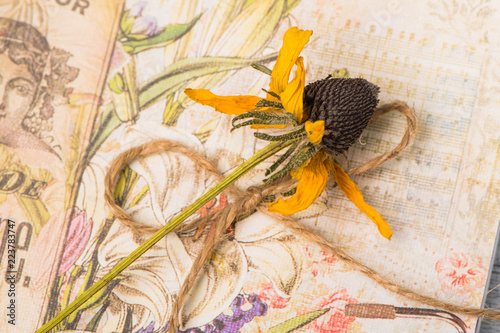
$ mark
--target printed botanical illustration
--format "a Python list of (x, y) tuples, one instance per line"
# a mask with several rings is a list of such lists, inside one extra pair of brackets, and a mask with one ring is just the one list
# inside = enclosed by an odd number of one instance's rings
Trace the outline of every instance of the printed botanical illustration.
[[(192, 102), (183, 89), (208, 89), (220, 95), (264, 95), (270, 78), (250, 67), (253, 62), (272, 68), (282, 45), (284, 32), (294, 26), (315, 32), (303, 50), (306, 84), (327, 77), (362, 77), (379, 86), (381, 103), (400, 99), (415, 107), (421, 121), (419, 135), (399, 158), (354, 178), (368, 203), (378, 209), (394, 232), (391, 242), (380, 236), (375, 226), (330, 181), (325, 191), (309, 208), (292, 216), (379, 273), (417, 292), (467, 306), (481, 305), (499, 216), (497, 185), (499, 163), (495, 89), (479, 82), (494, 82), (495, 59), (484, 45), (488, 39), (475, 36), (493, 23), (477, 23), (477, 19), (494, 17), (496, 5), (483, 3), (458, 11), (444, 0), (434, 4), (387, 4), (381, 1), (211, 0), (128, 1), (99, 4), (90, 1), (88, 7), (54, 6), (40, 1), (0, 2), (0, 58), (2, 99), (0, 103), (0, 209), (2, 240), (7, 239), (8, 217), (17, 224), (17, 326), (0, 321), (9, 332), (32, 332), (59, 312), (165, 224), (218, 182), (216, 176), (179, 151), (167, 151), (134, 161), (123, 170), (114, 190), (115, 201), (137, 221), (135, 227), (123, 225), (104, 203), (104, 178), (111, 160), (129, 148), (158, 138), (176, 141), (211, 161), (224, 176), (264, 145), (247, 126), (231, 132), (233, 117)], [(477, 319), (432, 309), (389, 292), (339, 258), (302, 239), (269, 215), (258, 212), (234, 224), (204, 269), (181, 311), (179, 332), (395, 332), (406, 331), (473, 332)], [(56, 332), (77, 330), (87, 332), (167, 332), (175, 298), (211, 228), (204, 226), (170, 233), (56, 328)], [(369, 125), (358, 143), (335, 160), (348, 171), (398, 144), (405, 121), (391, 113)], [(261, 183), (272, 160), (260, 164), (235, 184), (241, 189)], [(459, 15), (474, 28), (468, 45), (459, 44), (450, 17)], [(220, 210), (235, 198), (224, 192), (198, 210), (192, 219)], [(6, 240), (0, 244), (1, 273), (6, 272)], [(81, 25), (64, 32), (68, 22)], [(443, 33), (443, 40), (435, 39), (437, 29)], [(408, 24), (424, 16), (425, 24), (418, 22)], [(431, 25), (428, 17), (440, 18)]]

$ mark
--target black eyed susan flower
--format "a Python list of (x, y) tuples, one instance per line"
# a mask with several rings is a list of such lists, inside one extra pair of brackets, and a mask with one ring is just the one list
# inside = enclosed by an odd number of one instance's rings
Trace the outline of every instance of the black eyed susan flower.
[[(305, 72), (302, 58), (300, 54), (313, 32), (292, 27), (285, 33), (282, 48), (272, 71), (261, 65), (253, 66), (272, 77), (266, 99), (254, 96), (218, 96), (205, 89), (186, 89), (185, 93), (196, 102), (213, 107), (218, 111), (226, 114), (237, 115), (233, 120), (233, 129), (249, 125), (255, 128), (276, 128), (293, 127), (288, 133), (274, 136), (264, 133), (254, 133), (257, 138), (270, 141), (294, 141), (287, 151), (267, 170), (265, 182), (271, 182), (279, 179), (288, 174), (299, 181), (295, 193), (286, 199), (281, 198), (271, 204), (268, 210), (287, 215), (296, 213), (309, 207), (324, 191), (330, 172), (341, 191), (376, 224), (380, 233), (389, 240), (393, 233), (389, 226), (374, 208), (366, 204), (360, 191), (341, 167), (333, 161), (332, 157), (347, 150), (359, 137), (371, 118), (378, 101), (379, 88), (364, 79), (358, 78), (349, 79), (328, 77), (305, 86)], [(293, 79), (289, 81), (289, 76), (295, 64), (296, 69)]]

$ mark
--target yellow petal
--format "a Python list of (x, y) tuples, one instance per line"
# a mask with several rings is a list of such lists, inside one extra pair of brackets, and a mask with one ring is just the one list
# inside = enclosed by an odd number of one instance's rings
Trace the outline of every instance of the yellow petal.
[[(301, 178), (304, 168), (307, 167), (313, 158), (311, 158), (309, 159), (296, 169), (291, 171), (290, 174), (291, 175), (293, 179), (299, 180)], [(318, 153), (323, 153), (322, 151)], [(325, 156), (327, 155), (322, 155)]]
[(283, 45), (280, 51), (275, 65), (272, 71), (270, 87), (270, 90), (279, 95), (285, 90), (288, 83), (291, 70), (298, 58), (304, 46), (308, 43), (309, 39), (312, 34), (312, 31), (306, 30), (307, 31), (301, 30), (296, 27), (292, 27), (285, 32), (283, 40)]
[(314, 145), (318, 145), (321, 141), (324, 133), (324, 121), (320, 120), (315, 122), (306, 121), (305, 126), (305, 130), (309, 139)]
[(382, 236), (390, 240), (393, 233), (387, 223), (377, 211), (373, 207), (369, 205), (365, 202), (361, 193), (357, 186), (349, 177), (341, 167), (336, 163), (332, 161), (331, 166), (331, 170), (333, 174), (334, 179), (338, 185), (340, 190), (364, 213), (377, 225), (378, 229)]
[(299, 57), (296, 62), (297, 68), (294, 79), (287, 85), (285, 89), (280, 95), (281, 101), (286, 111), (294, 114), (298, 122), (302, 124), (306, 117), (303, 110), (303, 96), (305, 81), (305, 71), (303, 63), (303, 58)]
[(192, 89), (188, 88), (183, 91), (187, 94), (186, 95), (196, 102), (205, 105), (213, 107), (219, 112), (232, 115), (239, 115), (245, 112), (255, 109), (255, 105), (262, 99), (256, 96), (241, 95), (237, 96), (218, 96), (205, 89)]
[(269, 211), (276, 212), (286, 215), (294, 214), (307, 208), (319, 197), (324, 190), (328, 179), (328, 161), (324, 152), (320, 151), (316, 155), (312, 157), (308, 165), (301, 169), (301, 174), (296, 193), (291, 197), (285, 200), (281, 198), (269, 206)]

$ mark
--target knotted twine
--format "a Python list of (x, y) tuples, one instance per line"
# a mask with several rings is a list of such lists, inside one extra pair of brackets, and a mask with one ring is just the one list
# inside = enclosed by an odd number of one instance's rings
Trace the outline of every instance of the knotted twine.
[[(359, 271), (387, 290), (411, 300), (425, 304), (429, 306), (464, 315), (500, 320), (500, 312), (488, 309), (483, 309), (459, 306), (417, 293), (406, 287), (401, 286), (348, 255), (340, 246), (331, 243), (305, 226), (302, 225), (290, 217), (268, 211), (263, 201), (264, 198), (288, 191), (296, 187), (297, 181), (287, 177), (279, 181), (268, 184), (253, 186), (243, 191), (231, 185), (224, 192), (234, 199), (218, 211), (179, 225), (173, 232), (180, 232), (194, 229), (202, 225), (212, 230), (206, 236), (202, 249), (194, 261), (189, 273), (183, 282), (173, 306), (170, 328), (171, 333), (175, 331), (179, 324), (183, 327), (188, 319), (183, 316), (182, 307), (199, 274), (209, 260), (217, 246), (228, 237), (227, 231), (237, 218), (245, 217), (257, 211), (271, 216), (277, 221), (293, 231), (296, 235), (319, 245), (323, 250), (336, 256), (354, 270)], [(105, 200), (116, 217), (121, 223), (139, 233), (155, 233), (159, 228), (141, 226), (121, 207), (116, 203), (113, 194), (113, 189), (123, 167), (136, 158), (149, 156), (161, 152), (168, 151), (182, 154), (189, 158), (197, 165), (205, 169), (219, 181), (224, 178), (211, 162), (199, 154), (181, 145), (180, 143), (168, 140), (155, 140), (128, 150), (122, 153), (112, 161), (105, 179)], [(400, 154), (409, 144), (416, 134), (417, 130), (417, 119), (414, 109), (404, 102), (400, 101), (395, 101), (376, 108), (370, 123), (391, 111), (397, 111), (406, 117), (406, 129), (400, 143), (391, 151), (376, 157), (357, 168), (347, 172), (351, 175), (358, 174), (373, 169)]]

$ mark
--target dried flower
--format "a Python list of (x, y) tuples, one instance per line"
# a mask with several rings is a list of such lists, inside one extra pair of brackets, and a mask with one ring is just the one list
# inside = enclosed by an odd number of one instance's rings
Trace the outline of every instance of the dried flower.
[[(306, 31), (293, 27), (285, 33), (282, 47), (275, 65), (272, 71), (259, 64), (253, 67), (271, 76), (270, 88), (265, 99), (254, 96), (218, 96), (205, 89), (186, 89), (185, 93), (196, 102), (214, 107), (217, 111), (238, 116), (233, 119), (233, 129), (250, 125), (256, 128), (281, 128), (292, 125), (292, 131), (282, 135), (274, 136), (263, 133), (254, 133), (257, 138), (270, 141), (294, 141), (290, 148), (270, 167), (266, 174), (271, 176), (264, 181), (271, 182), (281, 178), (289, 173), (299, 181), (295, 194), (285, 200), (281, 198), (270, 205), (269, 210), (287, 215), (296, 213), (309, 207), (321, 194), (325, 189), (330, 171), (342, 192), (376, 224), (381, 234), (388, 239), (393, 235), (389, 226), (374, 208), (366, 204), (360, 191), (341, 167), (330, 156), (343, 152), (354, 143), (368, 123), (378, 102), (377, 96), (379, 88), (363, 79), (327, 78), (305, 86), (305, 74), (303, 58), (298, 56), (311, 37), (312, 31)], [(289, 77), (294, 64), (297, 68), (294, 77), (290, 82)], [(276, 171), (285, 161), (285, 166)]]

